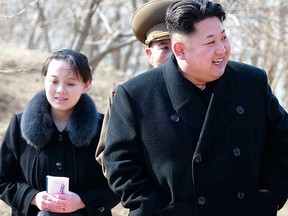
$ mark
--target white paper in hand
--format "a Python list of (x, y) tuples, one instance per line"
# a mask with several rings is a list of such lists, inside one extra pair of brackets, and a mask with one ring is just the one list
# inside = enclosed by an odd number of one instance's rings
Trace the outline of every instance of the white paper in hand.
[(54, 176), (47, 175), (46, 178), (46, 189), (47, 193), (54, 194), (64, 194), (68, 192), (69, 190), (69, 179), (68, 177), (64, 177)]

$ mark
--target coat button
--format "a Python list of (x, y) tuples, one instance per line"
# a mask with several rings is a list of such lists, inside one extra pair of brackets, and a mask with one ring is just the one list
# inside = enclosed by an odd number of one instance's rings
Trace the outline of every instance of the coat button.
[(236, 158), (237, 157), (241, 155), (241, 150), (240, 149), (236, 147), (236, 148), (233, 149), (233, 154)]
[(244, 192), (238, 192), (237, 194), (237, 198), (240, 200), (242, 200), (244, 198), (245, 194)]
[(206, 201), (205, 197), (201, 196), (200, 198), (199, 196), (197, 200), (199, 205), (203, 205), (207, 202)]
[(105, 207), (99, 207), (97, 210), (100, 212), (104, 212), (105, 211)]
[(62, 170), (63, 168), (63, 164), (60, 162), (58, 162), (57, 161), (56, 166), (58, 170)]
[(197, 163), (203, 162), (202, 161), (202, 157), (203, 156), (200, 155), (196, 156), (195, 161)]
[(63, 138), (61, 134), (59, 134), (58, 137), (58, 141), (61, 142), (63, 141)]
[(244, 113), (244, 108), (241, 106), (237, 106), (236, 108), (236, 112), (241, 115)]
[(172, 121), (176, 123), (177, 122), (180, 120), (179, 116), (176, 114), (174, 114), (170, 116), (170, 118)]

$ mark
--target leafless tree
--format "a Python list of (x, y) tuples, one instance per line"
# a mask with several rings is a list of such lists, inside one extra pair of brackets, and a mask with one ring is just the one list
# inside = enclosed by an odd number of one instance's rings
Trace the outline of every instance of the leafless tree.
[[(138, 7), (149, 0), (121, 0), (117, 1), (109, 0), (68, 0), (64, 1), (50, 0), (0, 0), (0, 21), (1, 29), (0, 36), (1, 40), (24, 47), (52, 52), (63, 47), (71, 47), (82, 51), (89, 57), (91, 66), (95, 70), (100, 65), (111, 65), (126, 72), (137, 73), (148, 69), (149, 65), (146, 60), (142, 45), (133, 36), (130, 24), (133, 12)], [(228, 14), (226, 26), (232, 46), (231, 59), (253, 64), (263, 68), (267, 71), (269, 79), (274, 91), (278, 93), (285, 106), (288, 106), (287, 88), (288, 84), (288, 76), (286, 71), (288, 52), (287, 16), (288, 2), (284, 0), (214, 0), (221, 2), (227, 10)]]
[(288, 3), (284, 0), (273, 1), (269, 0), (246, 0), (241, 1), (230, 1), (230, 4), (226, 5), (229, 9), (228, 24), (228, 28), (231, 34), (230, 37), (233, 49), (232, 54), (233, 59), (249, 63), (264, 68), (268, 74), (269, 80), (274, 91), (278, 94), (282, 101), (282, 104), (287, 107), (288, 103), (287, 96), (287, 73), (285, 70), (287, 67), (287, 47), (288, 43), (287, 32), (287, 15)]

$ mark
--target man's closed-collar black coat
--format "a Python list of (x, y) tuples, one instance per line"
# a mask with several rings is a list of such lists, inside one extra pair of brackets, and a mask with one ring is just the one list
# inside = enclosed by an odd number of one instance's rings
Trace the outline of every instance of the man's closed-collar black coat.
[[(201, 99), (189, 82), (179, 72), (173, 56), (166, 64), (136, 77), (119, 86), (113, 103), (104, 153), (104, 161), (110, 186), (118, 194), (122, 196), (122, 204), (130, 210), (130, 216), (217, 216), (254, 215), (269, 216), (276, 215), (277, 208), (281, 208), (286, 201), (288, 190), (288, 123), (287, 114), (272, 93), (267, 81), (266, 73), (261, 69), (244, 64), (230, 61), (227, 66), (224, 75), (216, 81), (207, 111)], [(261, 188), (270, 192), (261, 192)]]

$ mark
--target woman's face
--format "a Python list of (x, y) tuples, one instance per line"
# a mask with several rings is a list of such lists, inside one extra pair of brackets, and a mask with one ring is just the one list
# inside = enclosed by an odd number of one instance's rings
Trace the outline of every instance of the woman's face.
[(52, 59), (48, 67), (46, 76), (44, 78), (44, 83), (46, 95), (47, 99), (51, 106), (51, 111), (64, 112), (71, 112), (81, 96), (84, 93), (90, 88), (91, 82), (85, 83), (83, 82), (82, 78), (75, 76), (70, 66), (66, 61), (62, 60), (58, 60)]

